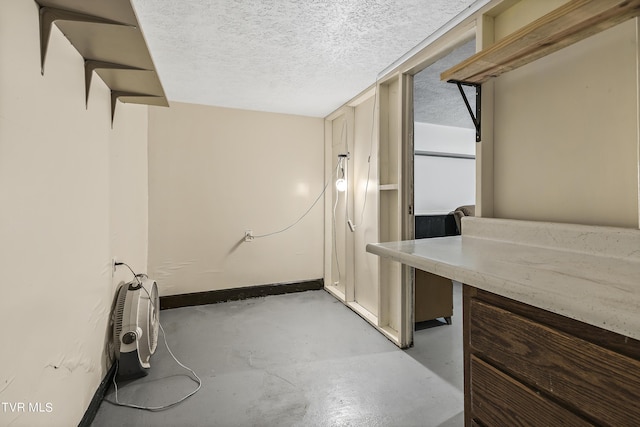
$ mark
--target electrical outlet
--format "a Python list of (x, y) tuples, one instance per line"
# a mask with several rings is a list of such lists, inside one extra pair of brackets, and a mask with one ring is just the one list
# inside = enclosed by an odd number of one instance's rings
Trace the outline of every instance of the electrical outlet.
[(245, 242), (251, 242), (255, 239), (254, 238), (252, 230), (245, 230), (245, 234), (244, 239)]
[(113, 277), (116, 271), (116, 267), (117, 257), (112, 257), (111, 262), (111, 276)]

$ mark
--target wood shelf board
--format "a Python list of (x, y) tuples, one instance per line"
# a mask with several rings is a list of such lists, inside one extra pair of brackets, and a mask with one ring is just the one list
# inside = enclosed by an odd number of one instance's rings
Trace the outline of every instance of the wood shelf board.
[(398, 184), (383, 184), (379, 186), (379, 189), (382, 191), (387, 191), (398, 190), (399, 188)]
[(165, 107), (169, 107), (168, 101), (165, 96), (143, 95), (136, 96), (134, 95), (121, 95), (116, 98), (123, 103), (137, 104), (158, 106)]
[(63, 21), (57, 21), (56, 24), (61, 31), (83, 58), (128, 66), (148, 70), (154, 70), (154, 65), (141, 32), (136, 27), (131, 27), (96, 23)]
[(41, 65), (43, 74), (51, 27), (55, 24), (78, 52), (85, 60), (85, 79), (87, 103), (89, 95), (92, 73), (96, 72), (112, 92), (112, 118), (116, 99), (122, 102), (162, 106), (169, 105), (132, 6), (129, 0), (115, 0), (96, 2), (89, 2), (81, 0), (35, 0), (40, 7), (41, 45)]
[(441, 80), (446, 81), (452, 80), (470, 83), (479, 84), (531, 62), (630, 19), (640, 15), (640, 0), (573, 0), (516, 31), (488, 48), (481, 51), (441, 74)]
[(122, 92), (135, 92), (151, 96), (164, 97), (164, 92), (155, 71), (151, 70), (133, 70), (111, 69), (96, 69), (96, 73), (111, 90)]
[(138, 26), (138, 22), (134, 11), (129, 0), (110, 0), (106, 2), (81, 0), (37, 0), (38, 4), (43, 7), (48, 7), (81, 13), (88, 15), (96, 16), (134, 26)]

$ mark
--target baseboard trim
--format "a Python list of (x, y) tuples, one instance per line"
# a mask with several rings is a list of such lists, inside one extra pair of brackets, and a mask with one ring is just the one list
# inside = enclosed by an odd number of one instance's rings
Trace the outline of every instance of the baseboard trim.
[(97, 389), (82, 419), (78, 425), (78, 427), (90, 427), (93, 422), (101, 404), (110, 385), (111, 384), (116, 371), (116, 363), (114, 362), (109, 369)]
[(221, 302), (233, 301), (273, 295), (277, 295), (323, 289), (324, 285), (324, 279), (316, 279), (300, 282), (271, 284), (237, 288), (174, 295), (164, 296), (160, 297), (160, 306), (161, 310), (181, 307), (220, 303)]

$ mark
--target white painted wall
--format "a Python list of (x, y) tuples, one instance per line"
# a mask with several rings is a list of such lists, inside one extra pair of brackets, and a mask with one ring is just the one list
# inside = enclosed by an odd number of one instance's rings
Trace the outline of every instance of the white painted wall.
[[(135, 268), (143, 270), (146, 264), (146, 139), (147, 107), (119, 105), (113, 131), (110, 122), (110, 94), (100, 79), (94, 79), (89, 106), (85, 108), (83, 59), (57, 29), (52, 32), (45, 74), (40, 76), (38, 11), (36, 3), (19, 0), (0, 1), (0, 278), (1, 282), (0, 321), (4, 343), (0, 352), (0, 402), (25, 404), (26, 412), (12, 412), (0, 406), (0, 425), (27, 426), (60, 426), (77, 425), (104, 375), (108, 361), (106, 336), (115, 287), (120, 277), (112, 279), (110, 264), (112, 248)], [(51, 412), (35, 413), (28, 411), (28, 403), (50, 406)]]
[(324, 284), (332, 286), (340, 293), (345, 294), (348, 288), (352, 289), (354, 276), (353, 266), (354, 264), (353, 235), (349, 230), (347, 223), (349, 217), (353, 215), (353, 189), (354, 163), (355, 153), (347, 160), (343, 160), (344, 171), (348, 185), (347, 191), (339, 192), (334, 184), (337, 179), (342, 176), (342, 171), (337, 167), (339, 160), (338, 156), (354, 150), (353, 137), (353, 112), (349, 110), (331, 122), (331, 138), (330, 147), (331, 153), (326, 162), (330, 164), (331, 172), (331, 188), (327, 188), (332, 197), (326, 199), (330, 206), (330, 211), (324, 215), (326, 219), (325, 226), (332, 230), (330, 236), (325, 237), (325, 245), (331, 246), (331, 278)]
[(322, 119), (288, 115), (247, 111), (172, 102), (171, 109), (150, 108), (149, 119), (149, 248), (149, 274), (157, 280), (161, 295), (170, 295), (257, 285), (318, 279), (323, 276), (323, 203), (322, 198), (302, 221), (285, 232), (248, 243), (243, 242), (244, 230), (251, 229), (257, 236), (280, 230), (294, 223), (312, 204), (324, 188), (323, 155), (324, 123)]
[(353, 156), (350, 161), (353, 168), (353, 202), (354, 207), (352, 217), (356, 227), (354, 234), (354, 265), (347, 268), (354, 268), (354, 300), (373, 315), (378, 315), (379, 285), (379, 257), (366, 252), (366, 244), (379, 242), (377, 221), (379, 197), (378, 187), (377, 148), (372, 126), (375, 100), (373, 96), (354, 108), (354, 139)]
[[(446, 126), (429, 123), (414, 122), (414, 150), (442, 152), (461, 154), (475, 155), (475, 129)], [(459, 102), (463, 102), (461, 97)]]
[[(588, 224), (638, 228), (638, 53), (637, 20), (630, 20), (495, 79), (494, 138), (494, 214), (497, 218)], [(496, 17), (496, 39), (505, 36), (498, 30), (518, 26), (525, 12)], [(537, 5), (534, 1), (521, 3), (520, 8)], [(510, 18), (509, 25), (501, 22)]]
[[(414, 160), (414, 199), (415, 215), (446, 214), (460, 206), (475, 204), (475, 160), (438, 157), (430, 157), (415, 155)], [(419, 151), (475, 155), (475, 130), (471, 129), (415, 122), (414, 127), (414, 150)]]

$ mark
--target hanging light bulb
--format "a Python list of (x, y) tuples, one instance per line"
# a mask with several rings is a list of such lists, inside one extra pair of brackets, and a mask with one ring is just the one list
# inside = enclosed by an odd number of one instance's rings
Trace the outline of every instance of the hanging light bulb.
[(340, 176), (336, 181), (336, 188), (339, 192), (343, 192), (346, 191), (347, 187), (347, 183), (345, 177), (344, 161), (347, 156), (347, 154), (339, 154), (338, 156), (339, 164), (338, 162), (338, 167), (340, 172)]

